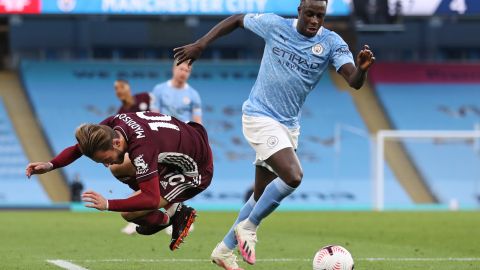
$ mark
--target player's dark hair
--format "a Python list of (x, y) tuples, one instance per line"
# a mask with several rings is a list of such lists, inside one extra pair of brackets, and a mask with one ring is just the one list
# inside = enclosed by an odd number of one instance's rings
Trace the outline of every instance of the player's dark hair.
[(129, 85), (129, 81), (125, 79), (120, 78), (115, 80), (117, 81), (115, 82), (119, 82)]
[(92, 158), (95, 152), (100, 151), (105, 151), (109, 150), (113, 148), (113, 139), (117, 137), (116, 133), (113, 129), (108, 126), (104, 125), (88, 124), (82, 124), (76, 129), (75, 134), (78, 144), (83, 155)]
[(174, 67), (178, 65), (178, 60), (176, 59), (174, 59), (173, 63), (173, 67)]
[[(302, 6), (305, 2), (307, 0), (301, 0), (300, 2), (300, 6)], [(328, 5), (328, 0), (312, 0), (315, 1), (325, 1)]]
[[(179, 67), (177, 59), (174, 59), (173, 64), (173, 68), (177, 67), (178, 65)], [(186, 61), (181, 63), (182, 64), (187, 64), (188, 66), (188, 62)], [(191, 66), (190, 64), (190, 70), (194, 69), (193, 68), (192, 64)]]

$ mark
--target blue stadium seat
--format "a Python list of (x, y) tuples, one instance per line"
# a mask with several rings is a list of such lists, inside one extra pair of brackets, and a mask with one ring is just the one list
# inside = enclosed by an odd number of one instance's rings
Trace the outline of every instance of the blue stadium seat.
[[(388, 113), (396, 129), (403, 130), (473, 130), (475, 125), (479, 123), (480, 107), (476, 101), (480, 100), (479, 84), (436, 84), (380, 83), (376, 85), (377, 93)], [(478, 169), (478, 162), (479, 154), (474, 145), (479, 143), (474, 140), (436, 140), (430, 139), (423, 143), (419, 143), (411, 140), (404, 143), (409, 154), (436, 194), (444, 204), (454, 199), (458, 201), (463, 205), (478, 205), (480, 171)]]
[(3, 103), (3, 101), (0, 97), (0, 188), (0, 205), (16, 205), (26, 203), (49, 203), (50, 201), (43, 188), (36, 177), (32, 177), (29, 181), (25, 175), (25, 168), (28, 162), (22, 146), (19, 141)]

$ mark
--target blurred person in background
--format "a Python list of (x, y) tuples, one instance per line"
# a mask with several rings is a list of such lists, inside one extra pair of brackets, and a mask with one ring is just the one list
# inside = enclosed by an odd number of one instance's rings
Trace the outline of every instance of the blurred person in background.
[(301, 0), (298, 9), (298, 19), (286, 19), (274, 14), (239, 14), (231, 16), (217, 24), (205, 35), (193, 43), (174, 49), (175, 57), (179, 64), (185, 62), (191, 64), (200, 57), (203, 51), (211, 42), (239, 28), (246, 28), (263, 38), (266, 43), (257, 79), (248, 98), (244, 103), (242, 122), (244, 136), (256, 152), (254, 193), (241, 209), (237, 219), (222, 241), (216, 246), (211, 255), (212, 262), (227, 270), (239, 269), (233, 250), (237, 245), (241, 255), (247, 263), (254, 264), (256, 260), (255, 246), (257, 241), (257, 229), (261, 222), (278, 207), (282, 200), (294, 191), (300, 184), (303, 177), (303, 172), (296, 153), (300, 131), (299, 119), (301, 109), (307, 96), (315, 87), (331, 63), (336, 70), (353, 89), (361, 88), (366, 78), (368, 70), (376, 59), (366, 44), (356, 57), (356, 65), (348, 46), (338, 34), (323, 27), (328, 0)]
[(71, 201), (74, 202), (80, 202), (81, 200), (81, 194), (83, 190), (84, 187), (81, 180), (80, 175), (79, 173), (75, 173), (71, 183), (70, 184), (70, 189)]
[[(209, 187), (213, 174), (213, 157), (208, 141), (208, 135), (202, 125), (192, 122), (186, 123), (170, 116), (151, 112), (138, 112), (110, 116), (99, 124), (83, 124), (76, 129), (75, 135), (78, 143), (65, 149), (49, 162), (34, 162), (27, 165), (26, 170), (27, 177), (37, 174), (42, 174), (61, 167), (67, 166), (83, 155), (107, 167), (113, 165), (123, 166), (115, 172), (117, 178), (130, 186), (136, 192), (127, 199), (114, 199), (108, 200), (95, 191), (87, 191), (82, 194), (82, 200), (88, 203), (87, 207), (98, 209), (119, 212), (124, 219), (138, 225), (137, 232), (143, 235), (151, 235), (172, 225), (173, 232), (169, 247), (173, 251), (182, 243), (195, 219), (196, 215), (196, 210), (181, 203), (193, 197)], [(133, 161), (125, 164), (124, 159), (127, 152)], [(166, 213), (158, 209), (164, 207)]]
[(156, 85), (153, 90), (152, 93), (156, 101), (156, 106), (160, 113), (173, 116), (185, 122), (193, 121), (200, 124), (202, 123), (202, 116), (201, 101), (199, 93), (187, 83), (191, 73), (192, 67), (186, 63), (184, 63), (177, 65), (175, 61), (172, 70), (172, 78), (162, 83)]
[(151, 93), (143, 92), (133, 95), (132, 94), (130, 85), (128, 81), (123, 79), (117, 79), (114, 83), (115, 94), (122, 104), (118, 109), (117, 114), (124, 113), (132, 112), (151, 111), (158, 112), (156, 105), (155, 97)]

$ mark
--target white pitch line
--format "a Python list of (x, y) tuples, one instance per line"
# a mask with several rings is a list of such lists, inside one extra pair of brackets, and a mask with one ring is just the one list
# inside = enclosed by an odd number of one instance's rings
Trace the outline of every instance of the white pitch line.
[[(129, 262), (142, 263), (163, 263), (161, 262), (169, 263), (189, 263), (208, 262), (212, 261), (208, 259), (175, 259), (170, 259), (107, 259), (93, 260), (89, 259), (83, 260), (67, 260), (70, 261), (82, 262), (91, 263), (104, 262), (119, 263)], [(354, 258), (354, 260), (359, 261), (367, 261), (371, 262), (382, 261), (403, 261), (422, 262), (439, 261), (462, 262), (475, 262), (480, 261), (480, 258), (457, 258), (453, 257), (437, 258), (400, 258), (372, 258)], [(275, 263), (280, 262), (304, 262), (311, 261), (314, 259), (304, 258), (269, 258), (265, 259), (257, 259), (258, 262), (271, 262)], [(63, 261), (62, 259), (57, 261)]]
[(60, 267), (61, 268), (69, 270), (88, 270), (88, 269), (72, 263), (68, 261), (64, 260), (47, 260), (47, 262), (48, 262), (55, 265)]
[(480, 261), (480, 258), (361, 258), (357, 260), (372, 261), (457, 261), (461, 262), (472, 261)]

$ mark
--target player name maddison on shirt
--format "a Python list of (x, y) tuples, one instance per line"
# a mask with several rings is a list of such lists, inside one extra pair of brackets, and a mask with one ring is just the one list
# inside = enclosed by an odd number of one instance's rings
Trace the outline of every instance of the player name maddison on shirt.
[(137, 139), (146, 137), (145, 136), (144, 133), (144, 131), (141, 125), (140, 125), (134, 120), (130, 117), (125, 114), (118, 114), (113, 118), (117, 118), (121, 120), (134, 131), (137, 135)]

